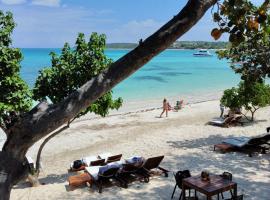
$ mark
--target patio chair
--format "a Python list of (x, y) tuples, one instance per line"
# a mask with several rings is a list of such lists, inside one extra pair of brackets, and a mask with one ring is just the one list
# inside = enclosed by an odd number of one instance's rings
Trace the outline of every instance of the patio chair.
[[(181, 191), (180, 195), (179, 200), (181, 200), (182, 194), (182, 180), (185, 178), (191, 177), (190, 171), (189, 170), (185, 170), (183, 171), (179, 171), (175, 173), (174, 174), (175, 179), (176, 183), (175, 187), (174, 188), (173, 192), (171, 196), (171, 199), (173, 199), (177, 186)], [(196, 189), (195, 191), (195, 195), (194, 199), (197, 199), (196, 194)], [(190, 196), (190, 188), (189, 191), (189, 199), (191, 199)]]
[(149, 158), (144, 162), (142, 166), (138, 171), (138, 173), (144, 177), (145, 182), (149, 182), (149, 178), (153, 169), (158, 169), (163, 173), (165, 174), (165, 177), (168, 177), (168, 173), (169, 171), (159, 166), (160, 164), (164, 158), (164, 156), (156, 156), (158, 157), (153, 157)]
[(243, 199), (244, 195), (243, 194), (241, 195), (236, 196), (238, 197), (234, 197), (227, 199), (224, 200), (243, 200), (244, 198)]
[[(233, 176), (232, 175), (230, 172), (223, 172), (220, 176), (224, 179), (231, 181), (232, 181)], [(233, 193), (231, 189), (230, 191), (231, 197), (233, 197)], [(223, 200), (224, 198), (223, 192), (222, 191), (221, 194)]]

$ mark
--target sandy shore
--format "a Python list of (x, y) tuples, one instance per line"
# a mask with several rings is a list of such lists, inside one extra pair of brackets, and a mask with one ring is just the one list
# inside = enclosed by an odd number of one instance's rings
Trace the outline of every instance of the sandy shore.
[[(264, 200), (269, 199), (270, 173), (270, 155), (259, 155), (252, 157), (238, 153), (230, 153), (224, 154), (213, 152), (213, 145), (230, 136), (251, 136), (260, 134), (265, 132), (265, 128), (270, 125), (269, 115), (270, 111), (269, 107), (259, 110), (256, 116), (257, 123), (240, 127), (223, 128), (205, 125), (208, 120), (219, 115), (219, 101), (209, 101), (200, 103), (186, 105), (184, 109), (178, 112), (170, 112), (168, 118), (158, 118), (161, 110), (155, 109), (145, 112), (134, 112), (102, 118), (91, 116), (87, 116), (74, 122), (69, 129), (49, 142), (43, 152), (41, 182), (46, 184), (36, 188), (32, 188), (26, 183), (19, 184), (12, 189), (11, 200), (26, 199), (36, 200), (73, 199), (170, 199), (175, 182), (171, 172), (168, 178), (162, 177), (153, 177), (149, 183), (132, 182), (127, 190), (116, 186), (105, 188), (102, 194), (97, 193), (96, 188), (90, 189), (86, 186), (69, 192), (67, 177), (71, 175), (66, 172), (71, 161), (89, 155), (96, 155), (105, 152), (122, 153), (124, 158), (134, 155), (141, 155), (145, 157), (161, 155), (166, 155), (161, 166), (173, 171), (188, 169), (195, 175), (206, 169), (213, 173), (231, 172), (238, 185), (238, 191), (245, 194), (245, 199)], [(34, 157), (37, 150), (37, 144), (29, 151), (29, 155)], [(179, 189), (176, 194), (175, 199), (179, 199)]]

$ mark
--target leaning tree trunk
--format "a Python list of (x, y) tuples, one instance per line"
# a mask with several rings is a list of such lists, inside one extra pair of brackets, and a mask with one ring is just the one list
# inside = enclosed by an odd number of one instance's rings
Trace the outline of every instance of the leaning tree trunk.
[(10, 153), (0, 151), (0, 200), (7, 200), (10, 198), (10, 194), (12, 186), (16, 184), (16, 183), (24, 178), (26, 178), (28, 173), (28, 167), (26, 159), (24, 159), (20, 161), (17, 159), (13, 158), (13, 157)]
[[(77, 90), (66, 98), (61, 102), (57, 104), (49, 106), (44, 103), (42, 103), (19, 119), (10, 129), (0, 157), (0, 172), (1, 176), (0, 183), (0, 200), (5, 200), (9, 198), (11, 187), (24, 177), (27, 172), (25, 158), (26, 153), (30, 147), (38, 141), (63, 125), (75, 117), (82, 110), (89, 106), (105, 93), (110, 90), (116, 85), (139, 69), (154, 57), (167, 48), (175, 41), (184, 34), (197, 23), (209, 8), (217, 2), (217, 0), (189, 0), (184, 8), (167, 23), (133, 50), (115, 62), (107, 69), (100, 74), (90, 80)], [(4, 163), (2, 157), (7, 161)]]

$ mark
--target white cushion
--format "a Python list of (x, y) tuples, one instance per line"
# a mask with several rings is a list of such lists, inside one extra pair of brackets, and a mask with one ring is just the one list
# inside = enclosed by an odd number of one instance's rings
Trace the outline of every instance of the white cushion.
[(91, 167), (87, 167), (85, 168), (86, 172), (88, 172), (96, 181), (98, 178), (99, 170), (100, 166), (93, 166)]
[(243, 136), (241, 137), (235, 137), (226, 139), (222, 142), (225, 143), (230, 144), (230, 145), (238, 147), (242, 147), (247, 144), (250, 140), (250, 138), (248, 137)]

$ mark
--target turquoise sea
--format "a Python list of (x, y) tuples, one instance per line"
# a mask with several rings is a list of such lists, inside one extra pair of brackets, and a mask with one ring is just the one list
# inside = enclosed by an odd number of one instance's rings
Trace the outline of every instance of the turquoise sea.
[[(216, 56), (210, 57), (194, 57), (193, 54), (197, 50), (166, 50), (157, 56), (147, 64), (134, 74), (114, 88), (114, 96), (120, 96), (127, 100), (143, 100), (160, 99), (164, 97), (202, 94), (224, 90), (225, 89), (236, 85), (239, 81), (239, 77), (230, 68), (227, 60), (219, 60)], [(23, 59), (21, 74), (23, 78), (31, 87), (33, 86), (39, 70), (46, 66), (50, 66), (50, 58), (49, 53), (52, 51), (59, 53), (61, 49), (23, 49), (24, 61)], [(106, 51), (106, 55), (114, 60), (116, 60), (131, 50), (115, 50), (111, 49)], [(214, 50), (209, 52), (214, 54)]]

